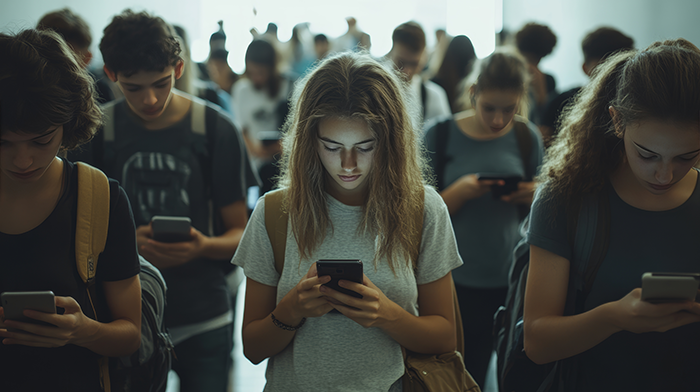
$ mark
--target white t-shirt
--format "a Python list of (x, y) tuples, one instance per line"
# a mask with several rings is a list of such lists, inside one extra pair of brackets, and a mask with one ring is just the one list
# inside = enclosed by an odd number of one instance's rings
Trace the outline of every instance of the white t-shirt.
[(269, 95), (267, 89), (257, 90), (249, 79), (243, 78), (234, 83), (231, 104), (236, 124), (240, 130), (247, 129), (249, 136), (255, 139), (262, 139), (265, 132), (279, 132), (280, 121), (277, 111), (279, 104), (285, 100), (289, 92), (290, 82), (285, 79), (281, 80), (279, 92), (276, 97), (272, 98)]
[[(385, 259), (381, 259), (376, 267), (372, 262), (375, 254), (376, 234), (358, 235), (357, 228), (362, 215), (361, 207), (348, 206), (327, 195), (329, 213), (333, 226), (322, 243), (313, 253), (310, 259), (301, 261), (292, 230), (288, 227), (284, 269), (281, 278), (275, 269), (273, 254), (264, 219), (264, 195), (258, 203), (247, 226), (232, 262), (242, 267), (247, 277), (265, 285), (277, 287), (278, 302), (305, 276), (311, 264), (319, 259), (359, 259), (364, 261), (364, 273), (389, 298), (411, 313), (418, 315), (417, 301), (418, 297), (417, 284), (425, 284), (438, 280), (462, 263), (457, 247), (447, 208), (434, 188), (426, 187), (422, 241), (416, 274), (406, 265), (394, 275)], [(339, 313), (330, 313), (321, 317), (309, 318), (303, 327), (297, 331), (293, 340), (283, 351), (269, 359), (266, 373), (267, 383), (264, 391), (369, 391), (385, 392), (405, 373), (400, 345), (379, 328), (365, 328)]]
[[(448, 117), (452, 114), (445, 90), (440, 86), (429, 80), (423, 80), (419, 75), (415, 75), (411, 81), (410, 90), (413, 95), (414, 100), (419, 106), (418, 112), (421, 116), (425, 112), (425, 116), (422, 123), (428, 123), (440, 119), (444, 117)], [(423, 111), (422, 102), (421, 83), (425, 85), (426, 90), (425, 111)]]

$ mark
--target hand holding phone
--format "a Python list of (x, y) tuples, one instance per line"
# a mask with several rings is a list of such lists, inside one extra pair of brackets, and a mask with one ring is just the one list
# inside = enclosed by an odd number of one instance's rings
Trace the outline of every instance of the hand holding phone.
[(642, 290), (641, 299), (648, 302), (655, 303), (679, 302), (688, 301), (696, 301), (700, 279), (700, 273), (653, 273), (649, 272), (642, 275)]
[(491, 185), (492, 198), (498, 199), (502, 196), (508, 195), (514, 192), (518, 189), (518, 183), (522, 181), (522, 177), (518, 176), (496, 174), (490, 173), (482, 173), (478, 174), (478, 181), (487, 180), (502, 181), (504, 185)]
[[(2, 303), (4, 314), (4, 320), (11, 320), (42, 325), (52, 326), (54, 325), (24, 316), (23, 311), (27, 309), (54, 314), (56, 313), (55, 297), (53, 291), (28, 291), (26, 292), (5, 292), (0, 295), (0, 300)], [(11, 332), (24, 332), (11, 328), (6, 328)]]
[(172, 243), (177, 242), (186, 242), (192, 240), (190, 233), (191, 225), (191, 221), (189, 217), (165, 216), (154, 216), (151, 221), (151, 225), (153, 233), (153, 239), (160, 242)]
[(324, 285), (337, 291), (357, 298), (362, 298), (362, 296), (356, 292), (339, 286), (338, 282), (342, 279), (362, 284), (363, 274), (363, 265), (361, 260), (353, 259), (334, 260), (326, 259), (317, 261), (317, 273), (319, 277), (329, 275), (332, 280)]

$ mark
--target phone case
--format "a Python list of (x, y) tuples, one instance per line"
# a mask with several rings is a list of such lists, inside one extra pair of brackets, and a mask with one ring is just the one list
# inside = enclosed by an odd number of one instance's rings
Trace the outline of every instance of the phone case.
[(190, 241), (191, 239), (190, 235), (191, 221), (189, 217), (157, 216), (153, 216), (152, 221), (153, 239), (160, 242), (164, 242), (168, 243)]
[[(4, 314), (4, 319), (51, 326), (50, 324), (26, 317), (23, 313), (24, 309), (29, 309), (49, 313), (56, 313), (55, 299), (53, 291), (30, 291), (28, 292), (5, 292), (0, 295), (0, 300), (2, 303)], [(14, 332), (14, 329), (8, 327), (8, 331)]]
[(505, 184), (503, 185), (492, 185), (491, 188), (492, 197), (495, 199), (498, 199), (502, 196), (507, 195), (512, 193), (518, 189), (518, 183), (522, 181), (522, 177), (518, 176), (502, 175), (490, 173), (485, 173), (477, 175), (479, 180), (503, 180)]
[(330, 275), (332, 280), (324, 285), (342, 293), (358, 298), (362, 298), (362, 296), (355, 292), (339, 286), (338, 281), (342, 279), (360, 283), (362, 283), (363, 273), (363, 265), (361, 260), (318, 260), (317, 267), (318, 277), (323, 276)]
[(684, 273), (645, 273), (642, 277), (642, 300), (654, 303), (671, 302), (676, 302), (690, 300), (695, 300), (698, 293), (700, 274)]

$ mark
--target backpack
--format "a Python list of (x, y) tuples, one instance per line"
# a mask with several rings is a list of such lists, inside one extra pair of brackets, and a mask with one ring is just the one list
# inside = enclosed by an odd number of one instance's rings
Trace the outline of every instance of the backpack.
[[(100, 378), (104, 392), (109, 392), (113, 389), (124, 391), (164, 392), (174, 353), (172, 342), (163, 321), (167, 286), (159, 270), (139, 255), (142, 306), (141, 341), (139, 349), (133, 355), (117, 358), (100, 357)], [(78, 272), (86, 287), (93, 313), (97, 319), (98, 313), (96, 309), (97, 290), (95, 276), (99, 254), (103, 251), (106, 243), (110, 211), (110, 191), (108, 179), (100, 170), (80, 162), (76, 164), (78, 172), (78, 198), (75, 253)]]
[[(428, 387), (423, 384), (424, 378), (429, 378), (426, 374), (418, 375), (412, 371), (411, 361), (415, 361), (417, 366), (430, 366), (430, 369), (435, 371), (430, 381), (440, 384), (440, 378), (454, 377), (457, 373), (464, 392), (482, 392), (465, 368), (462, 359), (464, 355), (463, 329), (457, 295), (452, 281), (453, 302), (455, 315), (457, 346), (456, 354), (460, 357), (458, 361), (448, 357), (452, 352), (436, 356), (411, 353), (404, 349), (406, 372), (404, 376), (404, 391), (429, 391)], [(276, 271), (281, 275), (284, 267), (284, 258), (286, 246), (288, 219), (288, 212), (284, 210), (283, 203), (285, 189), (279, 189), (266, 193), (265, 198), (265, 225), (272, 247)], [(447, 371), (439, 366), (435, 366), (436, 361), (429, 357), (437, 357), (439, 362), (445, 356), (444, 362), (457, 367), (456, 371)], [(418, 232), (414, 238), (414, 242), (419, 249), (423, 232)], [(413, 218), (422, 222), (423, 218), (423, 209)], [(461, 362), (460, 370), (457, 362)]]
[[(494, 316), (494, 343), (497, 356), (497, 375), (500, 392), (511, 392), (548, 391), (553, 387), (560, 391), (570, 390), (567, 386), (575, 385), (575, 357), (569, 358), (548, 364), (539, 365), (530, 360), (524, 351), (523, 313), (525, 292), (529, 263), (529, 246), (526, 235), (529, 225), (529, 216), (521, 224), (522, 238), (514, 249), (514, 256), (509, 275), (509, 286), (504, 307), (500, 307)], [(609, 234), (610, 218), (608, 193), (604, 190), (595, 195), (587, 195), (582, 200), (579, 208), (568, 206), (567, 211), (567, 234), (573, 247), (572, 265), (564, 314), (569, 315), (582, 312), (585, 299), (590, 291), (598, 269), (606, 253), (609, 242)]]
[[(439, 122), (435, 126), (435, 172), (437, 189), (442, 192), (447, 185), (444, 178), (446, 167), (450, 160), (446, 153), (448, 144), (450, 123), (454, 120), (450, 118)], [(524, 181), (532, 181), (534, 174), (531, 169), (530, 164), (533, 143), (532, 136), (528, 127), (523, 121), (515, 121), (513, 130), (516, 136), (518, 148), (522, 161), (525, 174)], [(529, 212), (529, 206), (519, 205), (518, 208), (521, 220), (524, 219)]]

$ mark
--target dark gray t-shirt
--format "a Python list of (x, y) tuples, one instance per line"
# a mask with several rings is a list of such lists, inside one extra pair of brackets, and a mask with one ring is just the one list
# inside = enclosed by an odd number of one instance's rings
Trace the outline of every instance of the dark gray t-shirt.
[[(597, 273), (590, 293), (586, 299), (584, 307), (586, 311), (608, 302), (619, 300), (635, 288), (641, 287), (641, 275), (646, 272), (700, 272), (700, 224), (700, 191), (698, 185), (688, 200), (679, 207), (666, 211), (645, 211), (626, 204), (609, 186), (610, 212), (610, 241), (608, 250)], [(636, 334), (624, 331), (614, 334), (601, 343), (578, 356), (580, 374), (579, 391), (700, 391), (700, 378), (696, 374), (700, 366), (700, 324), (696, 323), (662, 333), (650, 333)], [(566, 201), (558, 199), (546, 200), (539, 191), (532, 208), (528, 242), (571, 261), (572, 249), (567, 232)]]
[[(459, 210), (452, 214), (451, 218), (461, 254), (464, 260), (464, 265), (452, 272), (456, 283), (463, 286), (477, 288), (499, 288), (506, 287), (508, 283), (508, 273), (512, 260), (513, 249), (521, 238), (519, 230), (520, 216), (517, 206), (493, 198), (490, 191), (479, 198), (467, 201)], [(445, 153), (448, 158), (444, 173), (444, 184), (448, 186), (464, 175), (480, 173), (491, 173), (507, 176), (519, 176), (524, 178), (526, 173), (514, 130), (493, 140), (478, 140), (465, 135), (458, 127), (454, 121), (450, 121), (448, 141)], [(532, 143), (532, 149), (530, 161), (530, 173), (535, 173), (542, 161), (543, 145), (538, 131), (528, 122)], [(425, 137), (426, 145), (429, 152), (433, 171), (436, 170), (436, 126), (428, 130)]]
[[(462, 263), (458, 252), (447, 209), (442, 199), (433, 188), (426, 188), (421, 250), (416, 274), (405, 265), (394, 276), (385, 259), (379, 260), (376, 266), (372, 263), (376, 250), (376, 232), (358, 236), (357, 230), (362, 214), (361, 207), (348, 206), (327, 195), (329, 212), (333, 227), (309, 259), (301, 260), (291, 228), (287, 232), (284, 269), (281, 277), (275, 269), (272, 249), (265, 225), (264, 212), (265, 197), (260, 199), (251, 217), (232, 262), (243, 267), (247, 277), (265, 285), (277, 287), (277, 303), (306, 275), (311, 264), (319, 259), (359, 259), (364, 261), (364, 273), (390, 299), (411, 313), (418, 315), (418, 295), (417, 286), (438, 280)], [(400, 345), (379, 328), (365, 328), (339, 313), (329, 313), (321, 317), (309, 318), (301, 329), (297, 331), (293, 340), (283, 351), (269, 359), (266, 373), (267, 383), (264, 391), (307, 392), (347, 391), (388, 392), (392, 384), (402, 376), (404, 368)]]
[[(114, 142), (105, 141), (103, 146), (95, 146), (105, 138), (97, 136), (77, 158), (96, 165), (111, 177), (117, 179), (125, 189), (133, 210), (136, 226), (147, 225), (154, 215), (186, 216), (190, 218), (194, 227), (206, 235), (220, 235), (223, 231), (219, 214), (210, 212), (240, 200), (245, 200), (247, 187), (253, 185), (246, 180), (254, 179), (245, 147), (230, 118), (214, 105), (207, 103), (207, 110), (216, 110), (215, 128), (207, 130), (208, 135), (192, 132), (192, 110), (176, 124), (160, 130), (147, 130), (129, 109), (125, 100), (121, 99), (106, 104), (113, 107)], [(166, 322), (169, 327), (188, 325), (209, 320), (231, 310), (230, 297), (224, 278), (225, 269), (230, 266), (227, 260), (197, 259), (180, 266), (161, 270), (168, 286), (166, 316)]]

